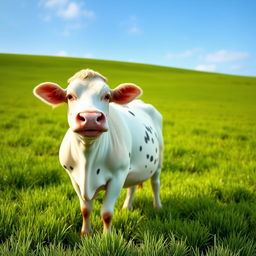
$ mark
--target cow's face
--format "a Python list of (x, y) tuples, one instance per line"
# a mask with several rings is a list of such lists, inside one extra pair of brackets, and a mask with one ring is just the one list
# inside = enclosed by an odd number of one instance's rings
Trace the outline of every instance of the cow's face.
[(76, 79), (71, 82), (66, 89), (63, 89), (56, 84), (47, 82), (39, 85), (34, 89), (34, 94), (46, 103), (55, 106), (65, 102), (68, 104), (68, 122), (71, 129), (82, 137), (89, 138), (96, 138), (104, 132), (108, 131), (108, 123), (109, 103), (114, 102), (120, 104), (125, 104), (131, 101), (140, 95), (141, 95), (141, 89), (135, 85), (131, 84), (122, 84), (113, 90), (112, 91), (101, 76), (88, 79)]
[(109, 104), (111, 96), (111, 92), (109, 88), (105, 82), (100, 78), (93, 78), (84, 80), (76, 79), (70, 83), (66, 90), (66, 97), (68, 105), (68, 120), (70, 128), (81, 135), (87, 137), (95, 137), (108, 130), (108, 125), (107, 118), (109, 110)]

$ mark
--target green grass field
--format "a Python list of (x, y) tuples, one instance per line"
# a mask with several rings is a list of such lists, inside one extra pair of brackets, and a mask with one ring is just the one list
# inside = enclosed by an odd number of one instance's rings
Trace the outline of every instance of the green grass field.
[[(0, 86), (1, 90), (0, 111), (1, 115), (0, 164), (0, 255), (198, 255), (256, 255), (256, 78), (234, 76), (206, 73), (156, 66), (117, 62), (83, 59), (0, 54)], [(66, 87), (66, 80), (77, 71), (84, 68), (92, 68), (107, 76), (109, 84), (112, 88), (123, 82), (134, 82), (145, 90), (142, 99), (155, 105), (164, 116), (164, 131), (165, 149), (163, 169), (161, 177), (161, 194), (163, 209), (159, 211), (153, 209), (150, 183), (146, 182), (143, 189), (135, 191), (134, 210), (130, 212), (121, 209), (125, 194), (124, 189), (117, 202), (113, 222), (113, 233), (108, 236), (102, 236), (102, 225), (100, 217), (100, 208), (104, 193), (100, 193), (94, 201), (94, 210), (92, 214), (92, 235), (81, 239), (79, 233), (82, 219), (80, 213), (79, 202), (68, 176), (58, 161), (58, 148), (68, 127), (66, 117), (66, 105), (53, 109), (33, 97), (32, 90), (34, 86), (44, 81), (52, 81)]]

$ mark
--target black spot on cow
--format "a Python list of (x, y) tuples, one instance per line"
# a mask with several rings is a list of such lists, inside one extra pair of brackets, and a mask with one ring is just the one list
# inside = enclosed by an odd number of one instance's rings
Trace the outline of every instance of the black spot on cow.
[(155, 150), (156, 154), (158, 150), (157, 151), (157, 147)]
[(128, 111), (131, 115), (135, 116), (135, 114), (131, 111), (130, 110)]
[(146, 155), (147, 159), (149, 158), (149, 154)]
[(156, 158), (154, 161), (154, 164), (156, 164), (157, 160), (156, 162)]
[(145, 165), (145, 168), (147, 168), (147, 165)]
[(71, 165), (70, 168), (72, 171), (74, 169)]
[(140, 146), (139, 150), (142, 151), (142, 146)]
[(147, 143), (150, 139), (150, 138), (147, 131), (145, 131), (145, 135), (144, 140), (145, 138), (145, 143)]
[(153, 170), (151, 170), (150, 172), (152, 175), (153, 171)]
[(151, 156), (150, 159), (151, 163), (153, 160), (153, 156)]
[(67, 166), (65, 165), (62, 166), (66, 169), (67, 169)]
[(129, 151), (129, 157), (131, 157), (131, 153)]
[(149, 127), (145, 125), (146, 130), (152, 134), (152, 128)]
[(152, 143), (154, 144), (154, 140), (155, 139), (151, 138)]
[(100, 169), (98, 168), (96, 172), (98, 176), (99, 172), (100, 174)]

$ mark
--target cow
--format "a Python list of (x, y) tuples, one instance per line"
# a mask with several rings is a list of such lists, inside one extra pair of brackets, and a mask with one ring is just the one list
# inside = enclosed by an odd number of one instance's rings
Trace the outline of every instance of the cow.
[(106, 190), (101, 210), (101, 216), (103, 223), (103, 233), (110, 232), (115, 203), (122, 189), (127, 187), (127, 192), (123, 208), (132, 209), (132, 201), (136, 185), (141, 184), (150, 178), (154, 197), (154, 208), (161, 208), (160, 194), (160, 175), (162, 163), (163, 142), (162, 131), (162, 116), (153, 106), (137, 99), (142, 93), (141, 88), (131, 83), (121, 84), (114, 89), (110, 89), (104, 76), (97, 72), (90, 69), (83, 69), (72, 76), (68, 81), (68, 85), (66, 89), (61, 88), (58, 84), (50, 82), (44, 82), (35, 87), (33, 91), (34, 95), (44, 102), (52, 106), (57, 106), (63, 103), (68, 103), (68, 120), (69, 128), (64, 137), (59, 152), (59, 161), (69, 175), (73, 186), (79, 198), (83, 221), (80, 235), (87, 235), (90, 230), (90, 216), (92, 209), (92, 201), (100, 190)]

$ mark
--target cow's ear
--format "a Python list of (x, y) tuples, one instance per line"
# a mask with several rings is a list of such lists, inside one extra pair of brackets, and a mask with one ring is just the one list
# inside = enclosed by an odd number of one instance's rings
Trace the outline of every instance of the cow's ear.
[(121, 84), (111, 91), (111, 100), (109, 101), (114, 102), (120, 104), (126, 104), (130, 102), (136, 98), (142, 95), (142, 89), (136, 85), (134, 84), (128, 83), (124, 83), (126, 84)]
[(54, 83), (48, 82), (44, 82), (35, 87), (33, 91), (34, 95), (44, 102), (52, 106), (56, 106), (62, 103), (67, 102), (66, 97), (66, 93), (64, 89), (63, 89), (58, 85)]

